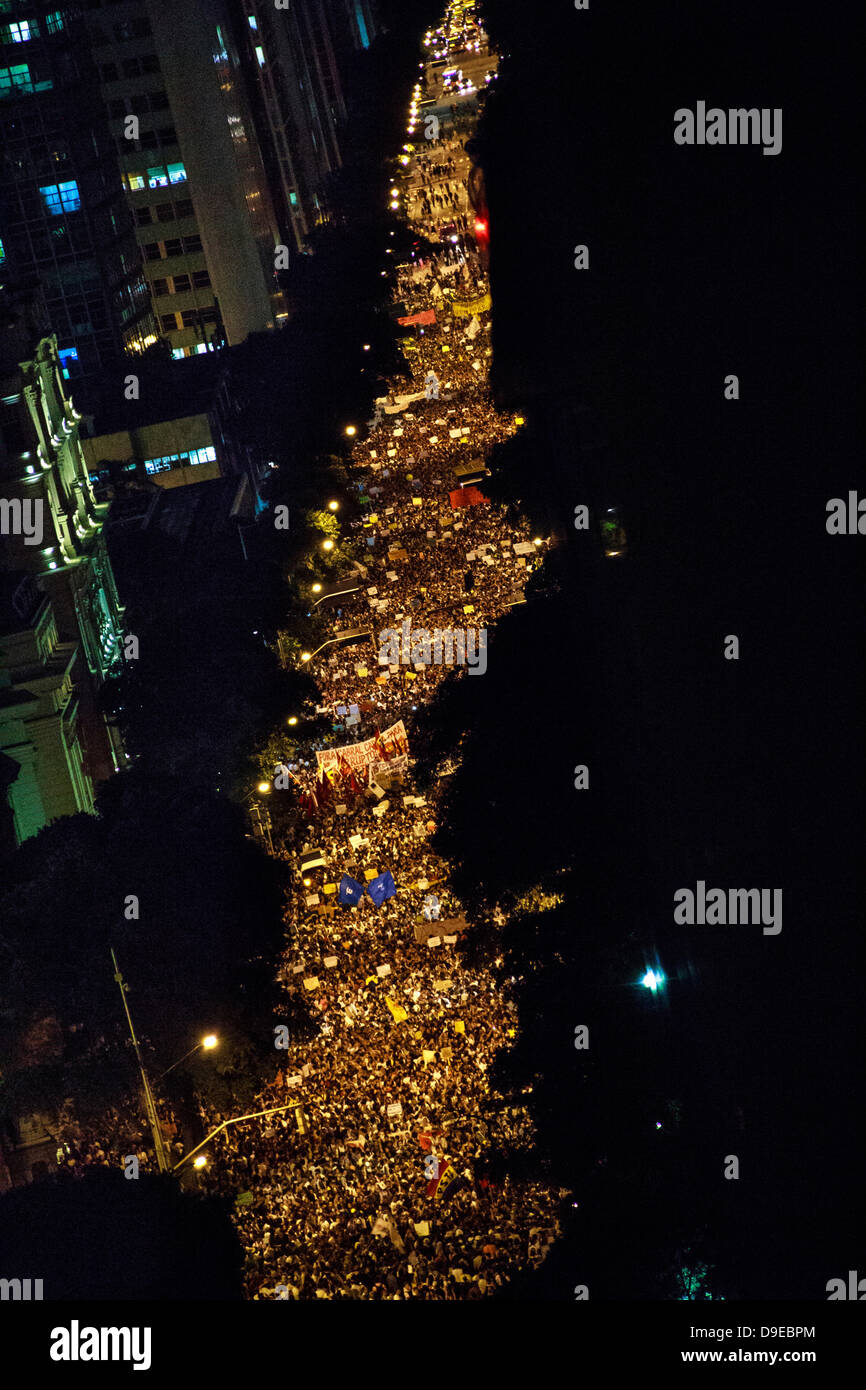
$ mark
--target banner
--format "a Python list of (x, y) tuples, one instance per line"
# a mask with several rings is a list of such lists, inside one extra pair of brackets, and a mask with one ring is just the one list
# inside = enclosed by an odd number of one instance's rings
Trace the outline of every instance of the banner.
[(339, 885), (338, 896), (341, 904), (352, 907), (356, 906), (364, 894), (364, 886), (347, 874), (344, 874)]
[(395, 1023), (405, 1021), (408, 1017), (408, 1013), (402, 1006), (398, 1004), (394, 998), (390, 996), (386, 996), (386, 1003)]
[(448, 494), (452, 509), (459, 509), (475, 505), (486, 504), (490, 501), (474, 485), (455, 489)]
[(491, 309), (491, 297), (489, 291), (482, 296), (469, 301), (463, 301), (453, 300), (451, 307), (455, 316), (464, 317), (471, 317)]
[(430, 309), (407, 316), (398, 318), (397, 322), (400, 326), (431, 325), (436, 322), (436, 315), (434, 310)]
[(396, 895), (396, 886), (390, 871), (387, 870), (367, 884), (368, 895), (378, 908), (388, 899)]
[(338, 772), (343, 762), (354, 773), (365, 770), (370, 763), (381, 763), (383, 751), (387, 760), (408, 754), (408, 741), (404, 723), (402, 719), (375, 737), (339, 748), (316, 751), (317, 767), (327, 773)]

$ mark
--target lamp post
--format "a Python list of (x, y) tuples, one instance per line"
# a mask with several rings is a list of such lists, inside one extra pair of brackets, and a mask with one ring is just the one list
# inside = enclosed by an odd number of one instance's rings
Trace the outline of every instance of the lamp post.
[[(301, 1101), (294, 1101), (282, 1105), (225, 1120), (210, 1133), (193, 1149), (171, 1169), (172, 1173), (176, 1172), (193, 1157), (220, 1132), (230, 1125), (255, 1118), (263, 1117), (292, 1108), (296, 1108), (301, 1105)], [(194, 1162), (194, 1167), (200, 1168), (205, 1166), (205, 1162), (197, 1158)]]
[(213, 1034), (208, 1034), (196, 1045), (164, 1071), (156, 1080), (161, 1080), (194, 1053), (200, 1050), (211, 1050), (218, 1045), (218, 1038)]
[(116, 961), (115, 953), (112, 947), (111, 956), (115, 971), (114, 978), (119, 985), (128, 1022), (132, 1041), (140, 1071), (143, 1085), (146, 1111), (153, 1137), (159, 1172), (170, 1171), (165, 1152), (163, 1138), (159, 1123), (154, 1100), (138, 1043), (126, 997), (126, 987)]

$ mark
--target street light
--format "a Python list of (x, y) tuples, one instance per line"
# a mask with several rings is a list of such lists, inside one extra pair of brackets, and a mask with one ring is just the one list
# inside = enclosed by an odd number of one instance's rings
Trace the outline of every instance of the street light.
[(349, 437), (353, 437), (356, 435), (357, 431), (356, 427), (353, 425), (348, 425), (345, 429), (345, 434)]
[(135, 1032), (126, 997), (126, 987), (118, 966), (113, 948), (110, 950), (115, 972), (114, 979), (119, 985), (128, 1022), (131, 1037), (142, 1080), (146, 1111), (153, 1138), (159, 1172), (168, 1171), (168, 1163), (165, 1152), (163, 1138), (149, 1081), (144, 1066), (139, 1044)]
[(209, 1051), (216, 1047), (219, 1041), (218, 1037), (214, 1034), (208, 1034), (196, 1045), (158, 1076), (157, 1080), (161, 1080), (194, 1053), (200, 1050)]
[(229, 1125), (255, 1118), (265, 1117), (291, 1108), (296, 1109), (301, 1106), (301, 1101), (294, 1101), (258, 1112), (254, 1112), (225, 1120), (192, 1150), (169, 1170), (174, 1173), (192, 1158), (194, 1167), (202, 1167), (207, 1161), (203, 1155), (198, 1155), (198, 1150), (202, 1149), (220, 1132)]
[(332, 500), (328, 502), (328, 507), (330, 511), (335, 512), (339, 509), (339, 502), (336, 500)]
[(268, 794), (271, 790), (271, 784), (267, 782), (261, 781), (257, 786), (257, 791), (262, 794)]
[(298, 722), (297, 716), (290, 716), (287, 721), (290, 726), (295, 726)]
[(323, 543), (323, 549), (328, 552), (334, 548), (334, 541), (331, 539), (326, 539)]

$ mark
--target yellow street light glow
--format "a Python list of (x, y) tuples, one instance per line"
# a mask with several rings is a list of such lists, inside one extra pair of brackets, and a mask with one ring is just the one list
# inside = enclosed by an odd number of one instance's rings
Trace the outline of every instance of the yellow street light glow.
[(325, 551), (329, 551), (334, 548), (334, 543), (332, 539), (328, 539), (323, 542), (323, 548)]
[(270, 783), (262, 781), (257, 785), (257, 789), (261, 794), (269, 793), (271, 789)]
[(323, 586), (319, 583), (312, 584), (312, 592), (317, 593), (321, 592)]
[(218, 1045), (218, 1037), (214, 1034), (207, 1034), (202, 1040), (202, 1047), (206, 1050), (210, 1050)]
[(303, 878), (303, 884), (306, 888), (307, 887), (311, 886), (311, 879), (307, 878)]
[(305, 663), (311, 659), (311, 653), (307, 652), (303, 652), (301, 655), (301, 661)]
[(533, 543), (534, 545), (539, 546), (543, 543), (541, 538), (534, 538)]
[(525, 422), (525, 418), (521, 416), (517, 416), (514, 423), (517, 425), (523, 425)]
[(193, 1161), (193, 1168), (200, 1169), (206, 1166), (207, 1162), (207, 1158), (203, 1155), (198, 1155)]
[(357, 432), (355, 425), (348, 425), (345, 429), (345, 434), (349, 437), (354, 437)]
[(290, 716), (287, 721), (290, 726), (295, 726), (298, 722), (297, 716)]
[(334, 511), (338, 510), (339, 506), (339, 502), (336, 500), (331, 500), (328, 504), (329, 510)]

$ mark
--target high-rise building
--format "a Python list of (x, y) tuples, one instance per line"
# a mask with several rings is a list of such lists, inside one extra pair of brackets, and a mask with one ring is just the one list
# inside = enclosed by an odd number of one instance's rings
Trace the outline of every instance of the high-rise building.
[(139, 353), (157, 341), (156, 325), (100, 95), (86, 30), (76, 9), (51, 7), (43, 0), (0, 0), (0, 285), (38, 280), (58, 342), (64, 378), (97, 377), (104, 366), (126, 353)]
[(327, 216), (326, 187), (327, 177), (341, 165), (340, 126), (347, 116), (345, 84), (349, 62), (356, 52), (370, 47), (377, 29), (371, 0), (296, 0), (279, 8), (270, 0), (235, 0), (239, 49), (247, 64), (257, 91), (256, 110), (266, 161), (281, 221), (296, 249), (302, 250), (312, 229)]
[[(58, 644), (76, 647), (69, 675), (77, 703), (76, 728), (83, 752), (83, 771), (92, 783), (108, 776), (125, 762), (119, 733), (102, 712), (98, 690), (122, 662), (122, 612), (102, 529), (108, 508), (95, 500), (79, 435), (79, 415), (64, 383), (56, 336), (45, 331), (44, 306), (30, 298), (0, 294), (0, 571), (33, 578), (50, 602), (50, 615), (31, 608), (19, 612), (22, 622), (15, 632), (31, 632), (26, 641), (55, 667), (57, 658), (52, 643), (39, 637), (43, 630), (55, 633)], [(10, 672), (23, 669), (21, 662), (13, 662)]]
[(274, 246), (281, 242), (229, 19), (223, 0), (187, 0), (176, 6), (161, 0), (84, 0), (85, 19), (126, 196), (132, 213), (160, 333), (168, 340), (176, 357), (204, 352), (223, 341), (239, 343), (251, 332), (274, 327), (281, 301), (274, 275)]

